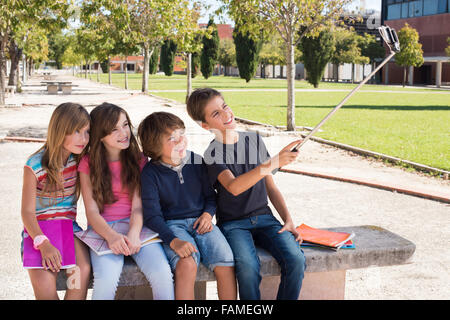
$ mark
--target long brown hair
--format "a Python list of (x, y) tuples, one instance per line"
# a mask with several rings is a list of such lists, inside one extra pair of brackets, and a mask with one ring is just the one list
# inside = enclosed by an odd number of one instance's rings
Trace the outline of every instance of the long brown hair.
[[(64, 166), (63, 152), (64, 152), (63, 144), (66, 136), (73, 134), (76, 130), (80, 130), (88, 125), (90, 121), (90, 116), (86, 109), (79, 104), (73, 103), (62, 103), (54, 111), (49, 122), (46, 141), (40, 149), (33, 154), (36, 154), (44, 150), (41, 162), (43, 167), (46, 171), (47, 175), (44, 190), (46, 192), (53, 192), (64, 191), (63, 179), (60, 171)], [(78, 200), (80, 193), (79, 179), (77, 179), (76, 188), (76, 192), (74, 202)], [(82, 155), (73, 154), (78, 165), (78, 163)]]
[(107, 151), (101, 139), (110, 134), (115, 127), (119, 119), (121, 112), (125, 115), (131, 131), (129, 148), (120, 151), (121, 175), (121, 180), (122, 188), (128, 188), (130, 202), (135, 191), (140, 194), (140, 165), (141, 153), (136, 139), (132, 131), (132, 125), (129, 117), (125, 110), (116, 105), (108, 103), (103, 103), (92, 110), (90, 114), (91, 118), (89, 150), (90, 177), (93, 189), (93, 197), (102, 213), (105, 204), (111, 204), (118, 200), (114, 198), (112, 190), (112, 178), (107, 159)]

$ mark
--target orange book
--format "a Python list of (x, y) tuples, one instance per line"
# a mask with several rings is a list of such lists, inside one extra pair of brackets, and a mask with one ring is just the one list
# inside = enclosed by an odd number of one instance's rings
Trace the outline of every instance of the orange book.
[(331, 231), (318, 229), (310, 227), (304, 224), (303, 224), (296, 228), (296, 229), (300, 234), (303, 240), (304, 241), (312, 243), (331, 248), (336, 250), (340, 248), (348, 241), (354, 237), (354, 233), (335, 232)]

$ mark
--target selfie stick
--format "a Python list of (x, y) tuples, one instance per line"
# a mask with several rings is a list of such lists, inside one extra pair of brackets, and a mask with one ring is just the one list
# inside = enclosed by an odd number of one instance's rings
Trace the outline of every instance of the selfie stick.
[(400, 51), (400, 47), (398, 38), (395, 30), (387, 26), (382, 26), (377, 29), (386, 44), (387, 44), (390, 50), (390, 55), (374, 70), (355, 88), (346, 96), (342, 102), (338, 105), (317, 125), (311, 131), (301, 142), (290, 151), (295, 152), (310, 139), (313, 134), (315, 134), (320, 127), (336, 112), (346, 103), (348, 99), (366, 83), (371, 77), (393, 57), (396, 53)]

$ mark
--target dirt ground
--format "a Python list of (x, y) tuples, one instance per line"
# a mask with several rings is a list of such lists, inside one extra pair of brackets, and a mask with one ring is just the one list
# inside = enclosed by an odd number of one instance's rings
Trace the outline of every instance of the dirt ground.
[[(280, 172), (273, 177), (284, 195), (295, 224), (305, 223), (318, 228), (327, 227), (366, 225), (377, 225), (416, 243), (416, 251), (410, 263), (402, 266), (384, 267), (374, 267), (347, 271), (345, 299), (450, 299), (450, 251), (448, 244), (450, 233), (450, 204), (359, 185), (301, 175)], [(184, 107), (156, 97), (142, 95), (81, 79), (66, 77), (80, 86), (69, 96), (49, 96), (43, 91), (43, 87), (32, 86), (26, 87), (24, 93), (7, 99), (7, 103), (22, 106), (0, 109), (0, 137), (7, 135), (44, 137), (50, 114), (59, 103), (70, 101), (81, 103), (90, 109), (104, 101), (118, 104), (127, 110), (135, 127), (149, 113), (162, 110), (175, 113), (185, 121), (191, 150), (202, 154), (212, 137), (210, 133), (202, 129), (188, 117)], [(0, 299), (35, 299), (28, 276), (22, 267), (19, 254), (21, 229), (20, 209), (23, 165), (27, 157), (39, 147), (40, 143), (24, 143), (2, 142), (0, 146), (0, 168), (3, 173), (0, 177), (0, 199), (3, 211), (3, 222), (0, 226), (2, 249), (0, 255)], [(287, 168), (343, 175), (353, 178), (363, 178), (387, 184), (405, 185), (450, 196), (450, 182), (395, 167), (332, 147), (309, 141), (302, 149), (298, 160)], [(264, 138), (270, 153), (275, 154), (295, 137), (281, 133)], [(86, 227), (84, 207), (80, 199), (78, 214), (79, 225)], [(208, 283), (208, 298), (217, 299), (215, 283)], [(42, 79), (34, 78), (27, 84), (36, 84)], [(242, 130), (253, 128), (241, 125)]]

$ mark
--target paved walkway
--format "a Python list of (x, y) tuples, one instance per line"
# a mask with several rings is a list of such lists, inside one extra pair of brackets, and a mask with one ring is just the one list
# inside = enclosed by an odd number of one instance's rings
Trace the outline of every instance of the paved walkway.
[[(273, 177), (283, 194), (296, 224), (305, 223), (315, 227), (328, 227), (362, 225), (375, 225), (385, 228), (414, 242), (418, 246), (412, 263), (404, 266), (352, 270), (347, 273), (346, 299), (450, 299), (450, 250), (446, 243), (450, 233), (450, 206), (444, 203), (354, 184), (280, 172)], [(160, 98), (140, 94), (77, 78), (65, 77), (78, 85), (71, 95), (47, 95), (43, 87), (37, 86), (42, 79), (34, 78), (24, 88), (24, 93), (7, 99), (7, 104), (24, 105), (19, 108), (0, 108), (0, 135), (33, 136), (44, 136), (50, 115), (59, 103), (71, 101), (81, 103), (91, 110), (94, 106), (106, 101), (120, 105), (126, 109), (135, 127), (151, 112), (163, 110), (179, 115), (185, 122), (191, 150), (201, 154), (212, 138), (211, 134), (201, 128), (189, 118), (183, 106)], [(0, 199), (3, 206), (3, 222), (0, 227), (1, 241), (3, 248), (0, 255), (0, 299), (34, 299), (27, 274), (21, 267), (19, 254), (21, 223), (20, 210), (23, 164), (27, 156), (38, 148), (41, 144), (2, 142), (0, 146), (0, 167), (5, 174), (1, 176)], [(304, 147), (298, 161), (288, 168), (318, 170), (386, 181), (400, 181), (405, 184), (449, 194), (450, 186), (448, 182), (388, 166), (332, 147), (309, 141)], [(275, 154), (295, 137), (281, 134), (264, 138), (270, 152)], [(78, 218), (82, 227), (86, 226), (84, 207), (80, 200)], [(208, 298), (216, 298), (215, 283), (210, 283), (208, 289)]]

